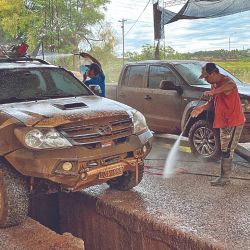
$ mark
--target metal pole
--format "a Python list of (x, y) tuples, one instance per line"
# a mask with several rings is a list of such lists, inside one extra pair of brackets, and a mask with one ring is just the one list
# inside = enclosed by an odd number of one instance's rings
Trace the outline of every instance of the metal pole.
[(237, 32), (234, 32), (230, 34), (229, 37), (229, 53), (231, 50), (231, 36), (235, 34)]
[(123, 66), (124, 64), (124, 52), (125, 44), (125, 40), (124, 36), (125, 38), (124, 31), (124, 25), (125, 21), (128, 21), (124, 19), (118, 21), (122, 23), (121, 29), (122, 27), (122, 37), (123, 51)]
[[(163, 27), (164, 41), (164, 59), (166, 59), (166, 48), (165, 33), (165, 24), (164, 26), (165, 22), (165, 16), (163, 13)], [(166, 8), (166, 3), (164, 0), (163, 3), (164, 8)]]
[(124, 40), (125, 42), (124, 35), (124, 22), (125, 22), (123, 18), (122, 28), (122, 32), (123, 42), (123, 66), (124, 64), (124, 46), (125, 48)]

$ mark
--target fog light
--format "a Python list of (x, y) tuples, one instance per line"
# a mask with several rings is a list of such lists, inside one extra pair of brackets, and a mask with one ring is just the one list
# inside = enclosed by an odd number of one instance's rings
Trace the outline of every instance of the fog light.
[(64, 162), (66, 163), (63, 163), (62, 168), (64, 171), (70, 171), (73, 167), (72, 163), (68, 162)]
[(144, 154), (145, 153), (147, 152), (147, 147), (144, 145), (142, 149)]

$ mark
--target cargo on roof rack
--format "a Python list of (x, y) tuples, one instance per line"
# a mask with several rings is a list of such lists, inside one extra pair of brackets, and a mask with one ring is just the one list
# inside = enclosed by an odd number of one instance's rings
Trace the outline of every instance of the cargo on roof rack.
[(27, 54), (27, 50), (29, 46), (29, 45), (23, 42), (21, 44), (8, 46), (4, 45), (0, 45), (0, 51), (1, 51), (0, 55), (5, 57), (8, 58), (12, 58), (25, 57)]
[(29, 46), (25, 43), (20, 43), (22, 44), (9, 46), (4, 45), (0, 45), (0, 63), (13, 62), (21, 62), (19, 61), (28, 62), (32, 62), (36, 61), (41, 63), (44, 64), (51, 64), (41, 59), (36, 58), (32, 58), (27, 54), (27, 50)]

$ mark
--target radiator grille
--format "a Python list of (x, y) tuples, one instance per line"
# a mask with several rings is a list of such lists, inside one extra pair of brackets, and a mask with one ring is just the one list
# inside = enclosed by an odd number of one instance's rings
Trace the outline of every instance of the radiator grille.
[(123, 117), (119, 119), (114, 118), (104, 122), (100, 120), (95, 120), (84, 122), (86, 121), (74, 123), (64, 125), (57, 128), (73, 145), (81, 146), (85, 146), (91, 148), (101, 147), (102, 143), (109, 141), (111, 141), (116, 144), (122, 143), (126, 141), (133, 131), (133, 126), (131, 118), (127, 117)]

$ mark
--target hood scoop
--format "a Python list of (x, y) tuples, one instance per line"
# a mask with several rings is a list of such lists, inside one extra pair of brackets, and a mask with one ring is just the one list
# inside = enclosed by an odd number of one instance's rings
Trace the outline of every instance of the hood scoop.
[(80, 102), (76, 103), (63, 104), (65, 105), (61, 104), (55, 104), (53, 105), (60, 109), (63, 110), (68, 110), (77, 109), (89, 107), (84, 103)]

